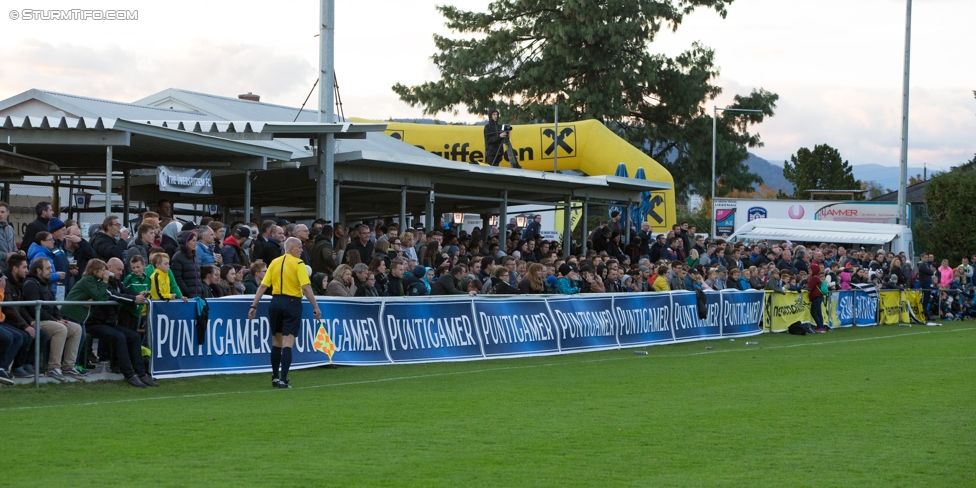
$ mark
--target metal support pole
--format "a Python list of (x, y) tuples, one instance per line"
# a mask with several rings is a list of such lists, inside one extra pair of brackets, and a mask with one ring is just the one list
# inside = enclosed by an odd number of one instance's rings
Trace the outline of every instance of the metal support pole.
[(401, 196), (399, 222), (400, 234), (406, 231), (407, 225), (407, 186), (401, 186)]
[(555, 174), (558, 170), (558, 160), (559, 140), (558, 117), (558, 97), (556, 106), (555, 104), (554, 127), (554, 139), (555, 149), (553, 155), (554, 163), (554, 167), (553, 171)]
[(588, 225), (588, 197), (583, 199), (582, 210), (582, 226), (581, 233), (582, 237), (581, 242), (581, 252), (584, 257), (586, 256), (587, 248), (587, 241), (589, 232)]
[[(318, 122), (323, 123), (335, 123), (334, 106), (335, 101), (334, 88), (335, 83), (334, 58), (335, 6), (334, 0), (321, 0), (320, 7), (320, 24), (319, 105)], [(318, 163), (317, 172), (317, 186), (316, 211), (317, 217), (335, 222), (336, 210), (332, 199), (328, 197), (328, 192), (334, 188), (334, 134), (328, 133), (323, 137), (319, 135), (317, 154)], [(321, 151), (325, 149), (325, 160), (323, 165), (321, 159)]]
[(341, 183), (336, 181), (334, 188), (334, 211), (332, 219), (325, 219), (327, 220), (331, 220), (333, 226), (338, 222), (341, 215), (340, 207), (340, 203)]
[(901, 145), (898, 198), (898, 212), (899, 224), (907, 226), (907, 184), (908, 178), (907, 174), (908, 144), (909, 100), (910, 49), (911, 27), (911, 18), (912, 0), (907, 0), (906, 13), (903, 77), (902, 118)]
[[(73, 219), (74, 199), (73, 193), (74, 191), (74, 175), (69, 176), (69, 196), (68, 215), (68, 219), (71, 220)], [(7, 201), (6, 198), (0, 198), (4, 201)]]
[[(505, 189), (502, 193), (502, 201), (500, 206), (499, 221), (499, 249), (507, 254), (507, 237), (506, 232), (508, 221), (508, 193)], [(514, 234), (512, 239), (515, 239)]]
[(245, 223), (250, 222), (251, 218), (251, 193), (252, 189), (251, 178), (251, 170), (245, 170), (245, 182), (244, 205), (244, 219)]
[(625, 239), (624, 246), (629, 245), (631, 238), (631, 213), (630, 209), (632, 204), (629, 200), (625, 217)]
[(564, 213), (564, 219), (563, 226), (564, 224), (563, 241), (563, 257), (568, 258), (571, 252), (571, 240), (572, 230), (571, 223), (572, 201), (572, 195), (567, 195), (565, 200)]
[(718, 110), (717, 106), (713, 106), (712, 148), (711, 165), (712, 174), (711, 177), (711, 186), (710, 219), (711, 223), (710, 234), (710, 239), (715, 240), (716, 230), (716, 224), (715, 219), (716, 215), (715, 208), (716, 165), (716, 154), (717, 144), (716, 140), (717, 134), (717, 116)]
[(130, 223), (130, 217), (129, 213), (131, 193), (130, 192), (130, 169), (124, 166), (123, 169), (123, 209), (123, 226), (128, 227)]
[(430, 190), (429, 197), (426, 202), (425, 223), (425, 229), (429, 232), (434, 231), (434, 203), (435, 195), (433, 187)]
[(113, 158), (113, 146), (106, 146), (106, 173), (105, 180), (106, 184), (105, 193), (105, 217), (107, 218), (111, 213), (112, 188)]
[(41, 307), (42, 301), (38, 300), (35, 306), (35, 322), (34, 326), (35, 330), (34, 338), (35, 360), (34, 368), (35, 372), (34, 377), (35, 386), (39, 387), (40, 368), (41, 326), (40, 328), (41, 318)]
[(53, 181), (52, 204), (53, 209), (57, 217), (61, 217), (60, 210), (61, 203), (60, 196), (60, 176), (54, 176)]

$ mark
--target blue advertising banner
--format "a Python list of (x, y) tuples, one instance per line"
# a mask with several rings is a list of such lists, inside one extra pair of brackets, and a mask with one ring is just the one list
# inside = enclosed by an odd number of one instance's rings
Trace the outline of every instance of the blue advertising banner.
[[(336, 348), (333, 354), (333, 363), (341, 365), (367, 365), (388, 364), (393, 362), (386, 353), (386, 341), (383, 336), (385, 332), (378, 322), (379, 313), (383, 304), (382, 300), (354, 299), (316, 300), (322, 313), (322, 319), (320, 323), (324, 326)], [(303, 348), (312, 343), (318, 329), (317, 325), (311, 336), (296, 338), (296, 346), (301, 342)]]
[(871, 294), (857, 290), (855, 294), (854, 305), (855, 325), (859, 327), (862, 326), (872, 326), (877, 325), (879, 299), (877, 293)]
[(854, 324), (854, 298), (855, 292), (850, 290), (843, 290), (831, 292), (828, 307), (828, 317), (829, 325), (833, 328), (841, 328), (852, 327)]
[(471, 298), (458, 299), (444, 298), (419, 299), (387, 301), (383, 309), (381, 321), (388, 343), (388, 354), (393, 362), (420, 362), (480, 359), (484, 358), (472, 314)]
[[(707, 302), (708, 315), (706, 319), (702, 320), (698, 318), (697, 293), (685, 291), (671, 292), (672, 304), (672, 319), (676, 341), (684, 341), (717, 337), (721, 337), (721, 297), (724, 293), (709, 291), (705, 292)], [(761, 296), (758, 302), (761, 309)]]
[[(708, 319), (699, 320), (696, 294), (678, 290), (670, 293), (523, 297), (356, 298), (344, 299), (317, 297), (323, 320), (314, 321), (310, 304), (303, 303), (303, 321), (293, 348), (293, 370), (329, 364), (328, 355), (313, 349), (319, 327), (326, 329), (335, 347), (333, 362), (342, 365), (375, 365), (528, 356), (649, 345), (760, 333), (763, 316), (763, 292), (706, 292)], [(155, 376), (170, 377), (268, 371), (272, 336), (268, 318), (269, 299), (261, 300), (254, 320), (246, 319), (252, 296), (211, 299), (209, 321), (198, 328), (195, 303), (152, 301), (149, 312), (153, 369)]]
[(550, 297), (546, 299), (556, 326), (561, 351), (593, 350), (619, 347), (616, 338), (616, 329), (612, 311), (613, 295), (578, 295), (569, 296)]
[(558, 353), (559, 349), (557, 335), (557, 330), (545, 301), (535, 298), (514, 298), (508, 299), (494, 298), (473, 301), (477, 327), (485, 357), (519, 356)]
[(674, 342), (671, 315), (671, 301), (670, 294), (664, 293), (643, 294), (614, 295), (613, 302), (614, 317), (618, 332), (618, 341), (621, 346), (636, 346), (660, 343)]
[[(256, 318), (250, 321), (246, 316), (251, 299), (209, 299), (209, 322), (198, 331), (195, 303), (152, 301), (150, 311), (153, 352), (153, 374), (159, 377), (268, 371), (271, 342), (271, 330), (267, 315), (269, 301), (262, 301), (259, 305)], [(311, 343), (317, 328), (310, 304), (304, 303), (302, 325), (293, 350), (293, 370), (329, 364), (328, 355), (313, 350)], [(202, 332), (203, 344), (199, 343), (198, 336)]]
[(764, 294), (762, 290), (733, 291), (724, 291), (720, 293), (721, 303), (721, 325), (723, 337), (732, 337), (756, 335), (763, 332), (760, 326), (763, 316)]

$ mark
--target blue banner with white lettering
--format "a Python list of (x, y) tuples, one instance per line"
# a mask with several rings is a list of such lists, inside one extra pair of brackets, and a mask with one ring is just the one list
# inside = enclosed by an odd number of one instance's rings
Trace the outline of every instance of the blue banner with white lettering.
[[(247, 299), (209, 299), (209, 322), (197, 330), (197, 306), (191, 299), (190, 303), (153, 301), (150, 310), (152, 341), (153, 373), (157, 376), (188, 376), (210, 374), (270, 371), (269, 360), (272, 342), (268, 311), (269, 301), (261, 301), (255, 319), (249, 321), (247, 314), (251, 301)], [(302, 324), (293, 349), (293, 370), (328, 364), (329, 356), (313, 350), (310, 339), (317, 330), (310, 303), (304, 303)]]
[[(661, 293), (635, 293), (567, 296), (394, 298), (345, 298), (317, 297), (323, 320), (315, 322), (310, 304), (303, 303), (303, 319), (293, 347), (293, 370), (329, 364), (328, 355), (315, 349), (314, 343), (322, 344), (321, 328), (334, 343), (333, 363), (341, 365), (369, 365), (466, 360), (539, 355), (640, 346), (732, 336), (758, 334), (763, 317), (763, 292), (706, 292), (707, 320), (698, 320), (698, 307), (695, 293), (678, 291)], [(270, 371), (271, 325), (268, 316), (269, 299), (261, 300), (254, 320), (246, 318), (253, 297), (243, 296), (208, 300), (210, 307), (209, 320), (198, 329), (195, 303), (153, 301), (149, 311), (153, 370), (155, 376), (169, 377)]]
[(857, 290), (855, 294), (854, 306), (855, 326), (872, 326), (877, 325), (879, 298), (877, 292), (870, 293)]
[(615, 323), (613, 319), (612, 308), (613, 295), (579, 295), (569, 296), (549, 297), (547, 301), (555, 322), (561, 351), (593, 350), (619, 347), (616, 337)]
[(613, 299), (613, 313), (618, 331), (618, 341), (621, 346), (636, 346), (674, 342), (671, 317), (671, 299), (669, 293), (616, 294)]
[(472, 317), (472, 301), (469, 297), (460, 299), (442, 298), (416, 299), (403, 299), (387, 301), (382, 312), (382, 322), (389, 346), (388, 353), (393, 362), (419, 362), (480, 359), (484, 357)]
[[(697, 293), (685, 291), (671, 292), (672, 304), (672, 319), (676, 341), (684, 341), (709, 338), (716, 338), (721, 336), (721, 293), (714, 291), (705, 291), (706, 298), (707, 318), (703, 320), (698, 317)], [(761, 297), (758, 302), (762, 302)]]
[(760, 324), (763, 314), (763, 306), (764, 292), (760, 290), (748, 290), (744, 291), (724, 291), (720, 292), (721, 306), (721, 336), (726, 337), (733, 337), (753, 335), (762, 331)]
[(485, 357), (499, 357), (558, 353), (559, 349), (556, 335), (557, 329), (552, 320), (546, 301), (535, 298), (493, 298), (474, 301), (475, 314), (477, 327), (482, 342)]
[(854, 304), (855, 292), (851, 290), (843, 290), (841, 291), (835, 291), (831, 292), (828, 307), (828, 319), (829, 325), (833, 328), (841, 328), (852, 327), (854, 324)]

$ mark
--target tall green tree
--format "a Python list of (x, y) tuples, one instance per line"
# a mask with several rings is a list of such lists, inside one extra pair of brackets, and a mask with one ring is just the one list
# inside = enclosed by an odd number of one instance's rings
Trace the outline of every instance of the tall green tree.
[(838, 150), (825, 144), (815, 145), (812, 151), (807, 148), (800, 148), (796, 154), (792, 155), (790, 161), (785, 161), (783, 172), (784, 177), (794, 185), (794, 198), (804, 198), (808, 197), (806, 190), (820, 189), (855, 190), (861, 189), (861, 183), (854, 178), (851, 167), (847, 161), (843, 160)]
[(935, 254), (938, 259), (949, 259), (951, 263), (958, 263), (961, 258), (968, 256), (972, 249), (976, 249), (976, 221), (972, 217), (976, 211), (976, 203), (972, 198), (972, 190), (976, 185), (976, 172), (969, 167), (961, 167), (950, 171), (935, 175), (929, 181), (925, 188), (925, 200), (931, 225), (927, 231), (914, 237), (923, 241), (927, 251)]
[[(663, 27), (675, 31), (684, 19), (697, 8), (710, 8), (724, 18), (731, 0), (499, 0), (489, 4), (487, 12), (464, 11), (452, 6), (437, 7), (457, 37), (433, 36), (438, 52), (431, 57), (441, 74), (441, 80), (414, 86), (394, 85), (393, 90), (410, 106), (421, 106), (427, 115), (464, 110), (484, 117), (491, 108), (500, 108), (507, 122), (551, 122), (556, 104), (562, 121), (597, 119), (671, 170), (679, 200), (684, 200), (690, 192), (710, 194), (712, 120), (706, 104), (722, 92), (713, 82), (720, 72), (714, 64), (714, 50), (698, 43), (675, 57), (651, 53), (649, 48)], [(772, 115), (778, 95), (759, 88), (744, 96), (735, 96), (732, 107), (762, 110), (761, 114), (726, 113), (718, 119), (717, 171), (720, 191), (751, 190), (762, 180), (743, 165), (749, 147), (762, 147), (760, 136), (747, 130)]]

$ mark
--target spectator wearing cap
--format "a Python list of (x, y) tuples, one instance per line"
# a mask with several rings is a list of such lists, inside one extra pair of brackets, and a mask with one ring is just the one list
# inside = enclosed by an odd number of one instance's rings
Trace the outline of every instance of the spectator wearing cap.
[(540, 214), (536, 214), (523, 231), (522, 235), (522, 239), (533, 239), (537, 236), (541, 236), (541, 226), (542, 218)]
[(25, 229), (23, 239), (20, 248), (22, 250), (27, 250), (34, 241), (34, 237), (37, 232), (48, 232), (48, 224), (50, 219), (55, 215), (51, 203), (43, 201), (35, 205), (35, 211), (37, 218), (33, 221), (29, 223)]
[[(64, 222), (53, 216), (48, 224), (48, 231), (54, 239), (54, 245), (51, 251), (54, 261), (54, 266), (52, 269), (51, 281), (58, 279), (59, 273), (62, 278), (59, 284), (65, 287), (64, 294), (66, 295), (74, 281), (70, 272), (70, 267), (68, 257), (64, 245), (67, 229)], [(56, 294), (56, 288), (52, 287)]]
[(322, 273), (331, 276), (337, 265), (334, 255), (333, 238), (334, 228), (327, 224), (323, 226), (319, 235), (315, 237), (315, 241), (310, 252), (311, 256), (311, 265), (314, 273)]
[(717, 275), (712, 285), (715, 290), (719, 291), (727, 288), (728, 273), (728, 269), (723, 265), (721, 265), (716, 268)]
[(559, 294), (566, 295), (572, 295), (580, 293), (579, 283), (580, 279), (577, 268), (572, 265), (564, 263), (558, 268), (559, 276), (556, 281), (556, 289)]
[(246, 243), (251, 239), (251, 231), (249, 227), (242, 225), (235, 229), (231, 235), (226, 237), (223, 241), (220, 253), (222, 257), (224, 265), (240, 265), (246, 267), (250, 267), (250, 262), (245, 251)]

